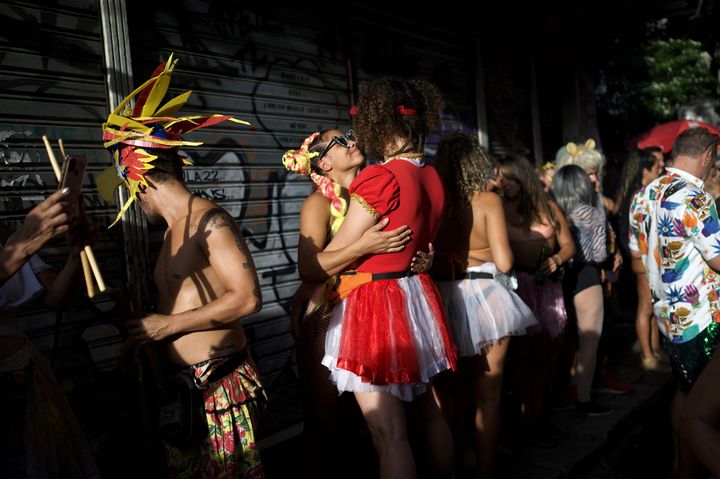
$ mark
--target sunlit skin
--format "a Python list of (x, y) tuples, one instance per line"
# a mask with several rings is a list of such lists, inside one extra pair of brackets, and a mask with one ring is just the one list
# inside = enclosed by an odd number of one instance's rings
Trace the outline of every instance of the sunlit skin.
[[(466, 268), (493, 262), (499, 272), (508, 272), (513, 266), (513, 256), (509, 244), (502, 200), (495, 192), (478, 191), (473, 194), (468, 207), (447, 214), (441, 223), (436, 241), (439, 260), (435, 262), (434, 271), (449, 276)], [(457, 424), (456, 418), (452, 417), (455, 410), (473, 409), (476, 436), (477, 478), (488, 477), (492, 470), (497, 442), (500, 432), (500, 402), (504, 360), (508, 349), (509, 337), (503, 337), (490, 347), (485, 354), (461, 358), (458, 364), (458, 373), (445, 381), (456, 383), (438, 389), (441, 406), (450, 424)], [(464, 431), (456, 432), (456, 437), (464, 438)], [(470, 398), (474, 407), (464, 407)], [(507, 184), (508, 189), (513, 190), (513, 185)], [(468, 419), (459, 413), (455, 413), (463, 419)]]
[[(298, 247), (298, 268), (301, 279), (307, 282), (321, 282), (345, 269), (358, 259), (365, 255), (400, 251), (410, 239), (411, 232), (405, 225), (390, 231), (382, 231), (387, 222), (383, 220), (367, 229), (358, 241), (354, 242), (339, 250), (323, 251), (329, 238), (329, 232), (333, 219), (330, 212), (330, 200), (317, 189), (305, 200), (301, 213), (300, 237)], [(342, 197), (349, 202), (348, 188), (355, 177), (359, 169), (364, 163), (364, 157), (354, 141), (349, 141), (349, 149), (335, 143), (317, 163), (317, 167), (321, 170), (323, 175), (331, 179), (342, 187)], [(334, 136), (344, 136), (340, 130), (331, 130), (323, 134), (323, 141), (329, 141)]]
[(262, 299), (254, 264), (238, 225), (228, 213), (214, 203), (194, 196), (178, 180), (155, 184), (151, 183), (149, 188), (140, 195), (139, 204), (149, 219), (163, 218), (168, 226), (153, 277), (158, 288), (159, 302), (156, 314), (149, 314), (140, 319), (128, 321), (128, 327), (132, 340), (141, 342), (168, 340), (166, 350), (170, 360), (179, 365), (191, 365), (211, 358), (227, 356), (245, 347), (246, 338), (240, 323), (241, 318), (255, 312), (261, 307)]

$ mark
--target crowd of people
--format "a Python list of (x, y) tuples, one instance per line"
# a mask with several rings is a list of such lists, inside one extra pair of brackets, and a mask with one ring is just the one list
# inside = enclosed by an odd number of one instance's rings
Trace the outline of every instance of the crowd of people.
[[(370, 84), (354, 111), (353, 130), (344, 135), (336, 130), (313, 133), (299, 150), (289, 150), (283, 163), (290, 171), (310, 176), (319, 187), (307, 198), (301, 216), (299, 271), (304, 283), (293, 300), (293, 322), (298, 348), (298, 365), (305, 388), (305, 430), (309, 445), (328, 445), (307, 454), (305, 467), (316, 476), (333, 476), (327, 451), (336, 451), (338, 422), (349, 410), (336, 407), (339, 393), (352, 391), (377, 449), (381, 477), (415, 477), (418, 470), (431, 471), (431, 477), (445, 477), (470, 463), (476, 477), (491, 477), (506, 410), (521, 418), (520, 432), (543, 443), (563, 435), (547, 421), (549, 407), (569, 405), (581, 416), (610, 415), (614, 410), (593, 399), (593, 386), (623, 394), (634, 389), (606, 371), (607, 349), (600, 346), (608, 301), (621, 275), (632, 274), (637, 290), (636, 327), (643, 369), (660, 372), (672, 370), (680, 377), (672, 421), (678, 451), (676, 465), (679, 477), (696, 477), (696, 456), (712, 469), (714, 460), (706, 444), (716, 432), (718, 407), (687, 408), (685, 398), (713, 354), (717, 341), (715, 274), (720, 242), (714, 244), (717, 218), (709, 177), (715, 164), (717, 139), (704, 128), (692, 128), (679, 136), (667, 160), (660, 148), (633, 149), (626, 157), (617, 191), (612, 197), (603, 193), (605, 158), (592, 141), (561, 147), (554, 162), (535, 170), (527, 158), (516, 156), (493, 158), (472, 137), (458, 132), (441, 140), (431, 166), (422, 158), (424, 139), (439, 119), (439, 93), (430, 85), (387, 78)], [(642, 209), (659, 207), (675, 211), (676, 219)], [(665, 199), (657, 188), (685, 197), (685, 203)], [(361, 150), (380, 161), (364, 168)], [(693, 454), (689, 445), (700, 444), (701, 450)], [(328, 179), (340, 188), (323, 187)], [(454, 446), (448, 451), (448, 429)], [(715, 387), (706, 379), (702, 388)]]
[[(353, 110), (353, 130), (312, 132), (298, 148), (285, 152), (282, 164), (291, 172), (309, 177), (316, 187), (301, 207), (297, 269), (302, 283), (292, 300), (291, 322), (302, 386), (305, 426), (303, 477), (342, 477), (344, 451), (337, 426), (354, 408), (360, 412), (377, 452), (380, 478), (494, 476), (497, 451), (506, 430), (542, 443), (563, 437), (547, 420), (550, 407), (572, 407), (581, 416), (609, 415), (614, 411), (593, 398), (593, 384), (628, 393), (633, 387), (609, 376), (601, 340), (611, 288), (621, 274), (634, 273), (638, 299), (636, 321), (642, 368), (658, 372), (671, 367), (679, 383), (672, 409), (679, 477), (695, 477), (702, 465), (718, 475), (720, 357), (714, 352), (720, 337), (720, 224), (712, 192), (718, 140), (704, 128), (692, 128), (679, 135), (668, 158), (657, 148), (632, 151), (625, 160), (617, 194), (604, 195), (602, 182), (605, 159), (593, 140), (561, 147), (554, 162), (536, 169), (522, 156), (491, 157), (475, 138), (459, 132), (443, 138), (433, 159), (424, 155), (426, 138), (439, 122), (445, 104), (439, 90), (428, 81), (387, 78), (368, 83)], [(181, 147), (195, 145), (182, 139), (184, 132), (232, 119), (226, 116), (174, 117), (189, 96), (182, 94), (161, 106), (175, 63), (171, 58), (116, 108), (103, 127), (106, 144), (115, 161), (98, 186), (106, 194), (123, 182), (133, 194), (118, 216), (135, 200), (151, 222), (165, 221), (167, 228), (153, 278), (158, 292), (157, 312), (127, 319), (129, 342), (140, 350), (157, 349), (165, 371), (161, 379), (160, 436), (164, 442), (168, 477), (265, 477), (254, 434), (267, 397), (249, 352), (240, 320), (263, 307), (255, 266), (236, 220), (216, 203), (194, 196), (183, 183)], [(11, 319), (15, 307), (38, 298), (53, 309), (67, 306), (77, 292), (80, 248), (92, 240), (92, 229), (83, 210), (64, 201), (64, 190), (49, 197), (28, 215), (21, 230), (3, 241), (0, 253), (0, 381), (10, 433), (2, 436), (3, 477), (97, 477), (97, 467), (43, 359)], [(49, 239), (66, 232), (73, 250), (67, 265), (57, 276), (35, 255)], [(48, 396), (66, 419), (50, 426), (47, 421)]]

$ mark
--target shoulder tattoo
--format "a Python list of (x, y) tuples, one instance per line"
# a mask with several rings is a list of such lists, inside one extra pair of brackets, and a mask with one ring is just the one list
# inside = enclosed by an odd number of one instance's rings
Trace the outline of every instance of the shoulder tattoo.
[(210, 230), (218, 230), (224, 228), (229, 229), (234, 238), (237, 247), (245, 257), (245, 261), (242, 265), (244, 269), (254, 269), (254, 264), (250, 253), (241, 231), (240, 227), (233, 217), (223, 208), (216, 207), (209, 210), (204, 214), (200, 222), (199, 229), (203, 230), (206, 224)]

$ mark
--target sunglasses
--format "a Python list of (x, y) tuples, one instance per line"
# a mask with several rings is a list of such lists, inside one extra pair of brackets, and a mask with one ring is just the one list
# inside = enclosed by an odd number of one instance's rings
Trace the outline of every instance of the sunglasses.
[(317, 161), (321, 160), (334, 145), (337, 144), (345, 148), (350, 148), (350, 142), (355, 142), (356, 140), (353, 131), (349, 130), (344, 136), (333, 136), (331, 140), (323, 150), (319, 156)]

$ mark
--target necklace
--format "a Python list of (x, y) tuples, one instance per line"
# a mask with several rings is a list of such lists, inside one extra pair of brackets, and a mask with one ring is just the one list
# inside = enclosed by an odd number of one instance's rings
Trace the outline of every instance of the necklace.
[(396, 159), (422, 159), (424, 155), (422, 154), (424, 153), (403, 153), (389, 157), (382, 163), (388, 163)]

